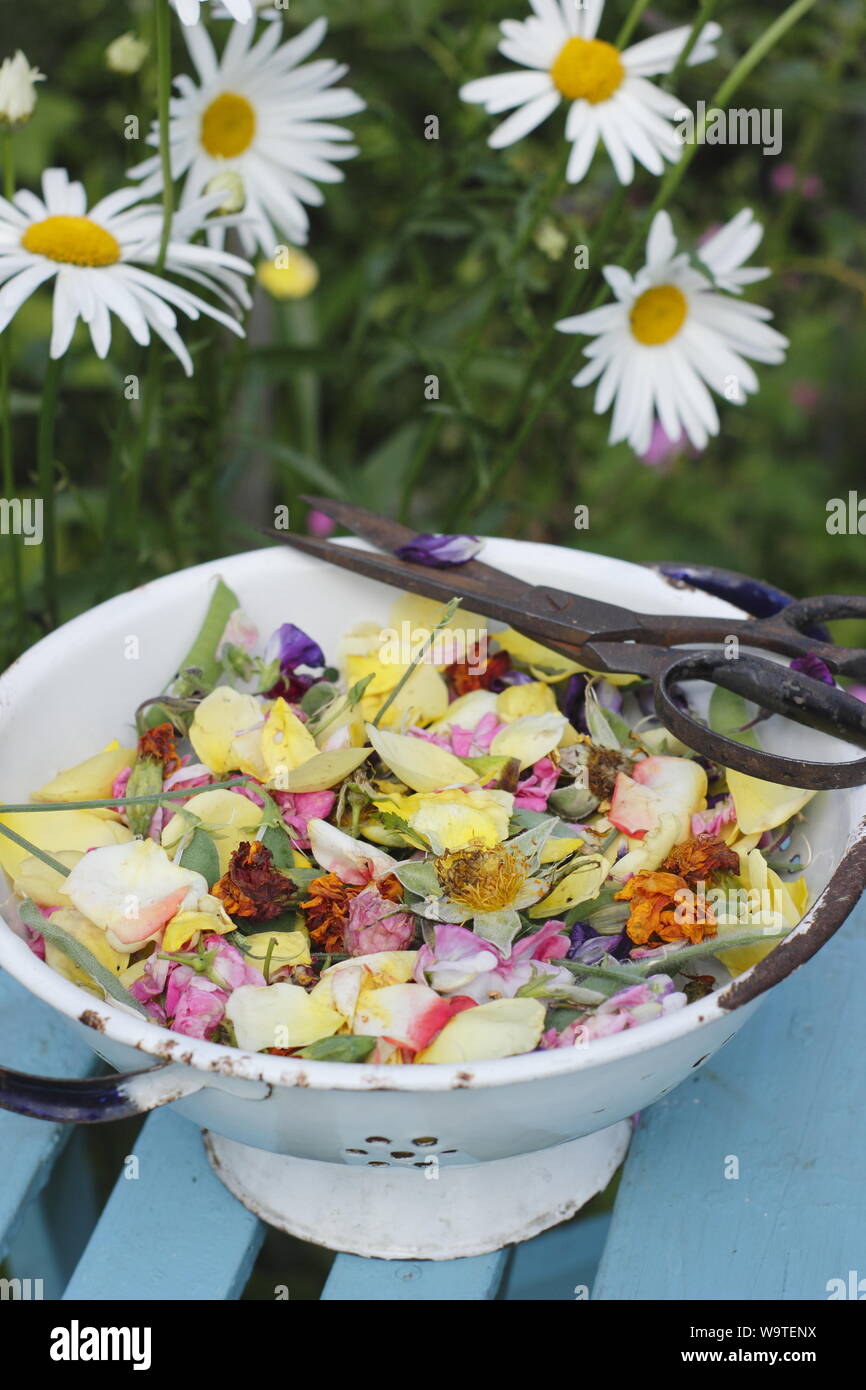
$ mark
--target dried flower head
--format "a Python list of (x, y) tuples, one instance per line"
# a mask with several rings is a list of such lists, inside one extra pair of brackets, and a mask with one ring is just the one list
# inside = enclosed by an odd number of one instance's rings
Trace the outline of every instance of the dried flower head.
[(271, 920), (281, 915), (288, 907), (295, 890), (293, 881), (274, 867), (272, 852), (259, 841), (251, 843), (244, 840), (232, 854), (227, 871), (213, 887), (213, 894), (221, 899), (227, 912), (232, 915), (263, 921)]
[(643, 871), (633, 875), (614, 898), (630, 902), (630, 913), (626, 928), (628, 937), (637, 945), (655, 944), (685, 940), (695, 944), (716, 934), (716, 922), (710, 907), (703, 895), (696, 894), (684, 878), (674, 873), (659, 871)]
[(501, 844), (490, 848), (469, 848), (445, 853), (435, 860), (436, 873), (447, 896), (477, 913), (494, 912), (511, 905), (525, 883), (529, 873), (529, 862), (521, 850)]
[(137, 753), (138, 759), (149, 758), (162, 764), (164, 777), (168, 777), (181, 767), (181, 760), (178, 754), (175, 741), (175, 732), (170, 722), (165, 722), (146, 731), (139, 739)]
[(722, 872), (739, 873), (740, 867), (739, 855), (733, 850), (716, 834), (704, 833), (690, 838), (675, 846), (660, 865), (662, 870), (680, 876), (692, 885), (710, 880), (714, 874)]

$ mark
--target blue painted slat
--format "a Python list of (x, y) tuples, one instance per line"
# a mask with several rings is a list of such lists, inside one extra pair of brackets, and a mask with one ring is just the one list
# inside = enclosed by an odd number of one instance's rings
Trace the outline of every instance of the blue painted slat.
[(42, 1297), (52, 1300), (60, 1299), (98, 1218), (99, 1208), (92, 1157), (88, 1149), (86, 1128), (69, 1128), (72, 1134), (52, 1170), (51, 1177), (36, 1200), (26, 1209), (8, 1252), (8, 1262), (11, 1275), (22, 1279), (42, 1280)]
[(515, 1247), (499, 1296), (506, 1301), (585, 1301), (592, 1288), (609, 1229), (611, 1217), (609, 1210), (578, 1216)]
[[(632, 1143), (593, 1297), (597, 1299), (732, 1300), (827, 1299), (830, 1279), (848, 1280), (850, 1270), (866, 1276), (866, 1197), (862, 1156), (866, 1150), (866, 1108), (863, 1104), (863, 1060), (866, 1055), (866, 1011), (863, 1004), (863, 981), (866, 976), (866, 907), (863, 900), (849, 922), (819, 954), (767, 999), (735, 1039), (700, 1071), (644, 1116)], [(739, 1178), (725, 1177), (733, 1168), (738, 1161)]]
[(479, 1301), (495, 1299), (507, 1264), (508, 1251), (499, 1251), (492, 1254), (446, 1261), (422, 1261), (412, 1262), (369, 1259), (351, 1255), (339, 1255), (335, 1261), (322, 1295), (322, 1301)]
[[(0, 971), (0, 1062), (15, 1069), (30, 1073), (70, 1078), (87, 1076), (103, 1066), (92, 1051), (77, 1038), (64, 1018), (29, 994), (12, 978)], [(71, 1132), (70, 1127), (24, 1117), (0, 1109), (0, 1259), (6, 1253), (29, 1203), (40, 1191)]]
[(198, 1128), (169, 1109), (154, 1112), (143, 1126), (135, 1146), (138, 1177), (120, 1176), (64, 1296), (65, 1300), (236, 1300), (243, 1291), (264, 1235), (264, 1225), (232, 1196), (210, 1169)]

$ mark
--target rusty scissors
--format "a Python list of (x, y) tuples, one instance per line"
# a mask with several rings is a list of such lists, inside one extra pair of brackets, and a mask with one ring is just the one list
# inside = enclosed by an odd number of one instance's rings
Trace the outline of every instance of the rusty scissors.
[(290, 546), (345, 569), (445, 603), (457, 596), (480, 615), (501, 621), (594, 672), (635, 674), (651, 680), (658, 720), (689, 748), (720, 765), (777, 783), (816, 790), (866, 784), (866, 758), (818, 763), (753, 748), (710, 729), (677, 703), (675, 687), (681, 682), (699, 679), (735, 693), (769, 711), (866, 749), (866, 704), (840, 688), (743, 649), (756, 648), (789, 657), (818, 656), (833, 674), (866, 679), (866, 650), (841, 646), (810, 634), (819, 623), (846, 618), (866, 618), (866, 597), (833, 595), (793, 601), (772, 616), (758, 619), (644, 614), (549, 586), (530, 584), (474, 558), (443, 570), (401, 559), (392, 552), (416, 539), (413, 530), (359, 507), (330, 499), (304, 498), (307, 503), (378, 549), (374, 552), (304, 535), (269, 530), (267, 534)]

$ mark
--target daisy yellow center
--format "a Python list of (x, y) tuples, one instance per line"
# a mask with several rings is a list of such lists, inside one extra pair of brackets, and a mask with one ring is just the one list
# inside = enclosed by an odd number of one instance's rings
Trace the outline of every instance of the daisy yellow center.
[(113, 235), (94, 221), (84, 216), (55, 215), (30, 225), (21, 237), (21, 245), (26, 250), (58, 262), (84, 267), (103, 267), (116, 263), (121, 258), (121, 246)]
[(633, 336), (643, 345), (661, 345), (676, 336), (686, 319), (688, 308), (686, 297), (676, 286), (664, 285), (651, 288), (638, 297), (630, 311), (630, 325)]
[(526, 857), (517, 849), (506, 850), (500, 847), (493, 849), (466, 849), (442, 855), (436, 862), (436, 872), (443, 889), (451, 899), (464, 905), (474, 912), (493, 912), (509, 906), (514, 900), (526, 879), (528, 868)]
[(201, 128), (201, 142), (207, 153), (216, 158), (231, 158), (243, 154), (252, 144), (256, 130), (256, 113), (250, 102), (243, 95), (227, 92), (217, 97), (207, 108), (203, 114)]
[(614, 46), (601, 40), (572, 37), (566, 41), (551, 68), (551, 75), (556, 87), (569, 100), (584, 99), (593, 104), (608, 100), (621, 84), (626, 74), (619, 52)]

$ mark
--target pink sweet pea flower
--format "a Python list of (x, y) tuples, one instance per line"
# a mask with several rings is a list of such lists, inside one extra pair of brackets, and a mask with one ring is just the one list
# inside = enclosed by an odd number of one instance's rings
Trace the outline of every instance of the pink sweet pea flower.
[(308, 823), (311, 818), (326, 820), (333, 808), (337, 795), (330, 789), (315, 792), (295, 793), (276, 791), (271, 794), (280, 808), (284, 821), (292, 833), (292, 839), (301, 850), (308, 850), (310, 846)]
[(541, 1047), (544, 1049), (583, 1045), (601, 1037), (607, 1037), (682, 1008), (687, 1002), (685, 994), (675, 990), (673, 981), (668, 975), (658, 974), (614, 994), (597, 1007), (594, 1012), (577, 1019), (560, 1032), (550, 1030), (542, 1036)]
[(518, 784), (514, 802), (514, 807), (539, 812), (546, 810), (548, 797), (555, 788), (558, 778), (558, 769), (547, 756), (534, 763), (529, 775)]
[(491, 711), (482, 717), (474, 729), (468, 730), (456, 724), (450, 726), (445, 732), (436, 734), (412, 725), (409, 731), (412, 735), (443, 748), (461, 758), (482, 756), (488, 753), (490, 744), (495, 736), (505, 725), (497, 719), (495, 712)]
[(261, 972), (248, 965), (240, 952), (216, 933), (210, 933), (203, 941), (202, 948), (210, 956), (206, 973), (199, 967), (205, 963), (206, 956), (195, 957), (191, 952), (184, 960), (171, 959), (156, 952), (148, 958), (144, 975), (130, 986), (130, 992), (159, 1023), (187, 1036), (203, 1039), (211, 1038), (222, 1020), (230, 991), (244, 984), (265, 985), (265, 979)]
[(719, 835), (724, 826), (733, 823), (736, 819), (736, 811), (732, 797), (728, 794), (714, 806), (700, 812), (693, 813), (691, 817), (691, 832), (693, 836), (708, 834)]
[(401, 951), (407, 948), (415, 932), (415, 919), (412, 913), (401, 911), (395, 903), (383, 897), (372, 884), (350, 900), (347, 923), (344, 932), (345, 947), (351, 956), (359, 956), (388, 951)]
[(549, 977), (549, 987), (573, 984), (572, 974), (565, 967), (549, 964), (551, 959), (564, 957), (570, 946), (570, 940), (560, 921), (548, 921), (539, 930), (516, 943), (509, 957), (505, 957), (495, 946), (464, 927), (452, 924), (436, 924), (434, 928), (435, 944), (433, 948), (425, 944), (418, 953), (414, 979), (427, 982), (442, 995), (466, 995), (481, 1004), (502, 997), (514, 997), (519, 989), (540, 974)]

